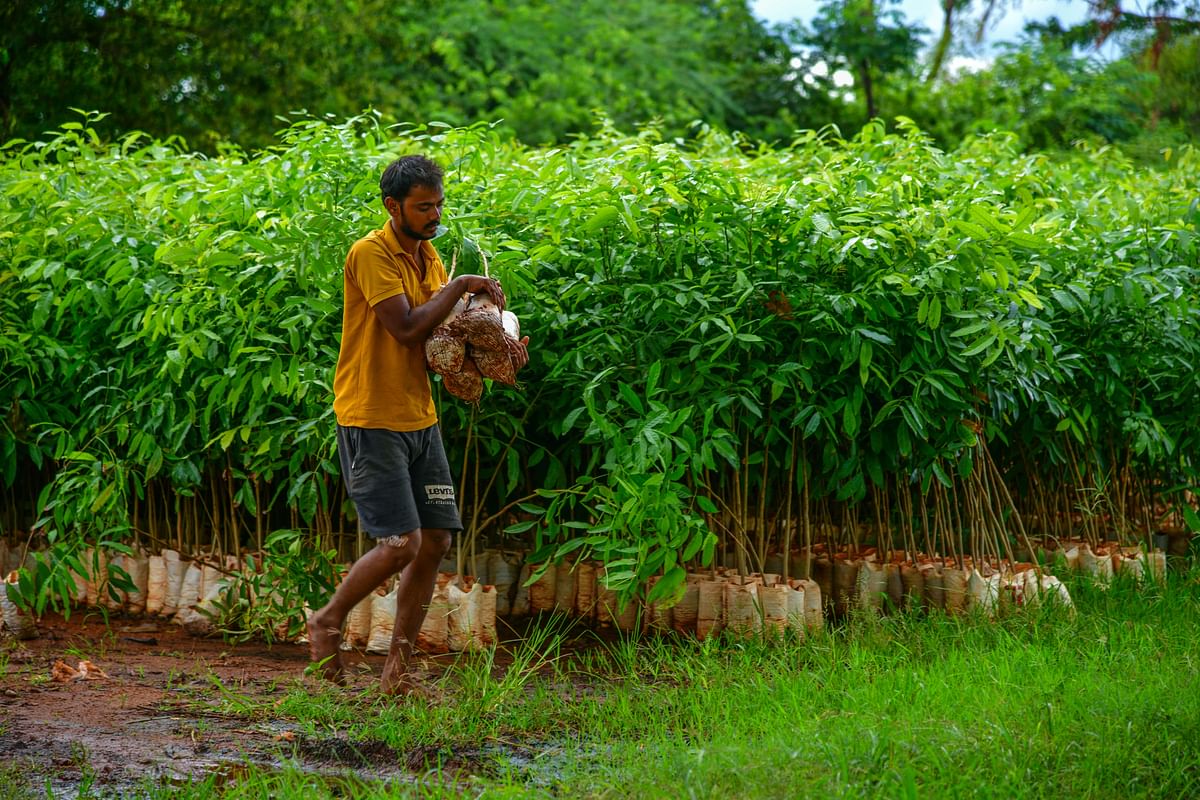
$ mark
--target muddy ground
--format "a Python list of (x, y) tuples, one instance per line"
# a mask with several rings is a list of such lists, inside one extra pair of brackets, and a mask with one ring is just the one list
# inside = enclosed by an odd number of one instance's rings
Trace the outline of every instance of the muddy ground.
[[(415, 781), (430, 772), (467, 778), (478, 767), (495, 761), (484, 753), (453, 752), (432, 747), (399, 753), (382, 744), (366, 745), (332, 736), (308, 736), (288, 721), (220, 714), (208, 704), (220, 696), (221, 686), (260, 705), (285, 696), (296, 680), (315, 682), (303, 675), (308, 662), (307, 646), (289, 643), (232, 645), (217, 639), (194, 638), (169, 622), (113, 618), (107, 626), (101, 616), (72, 614), (69, 621), (49, 614), (39, 624), (39, 637), (28, 641), (0, 640), (0, 764), (28, 779), (28, 786), (44, 792), (48, 780), (55, 794), (72, 796), (84, 785), (118, 791), (146, 780), (176, 782), (214, 774), (233, 776), (248, 763), (270, 767), (287, 762), (318, 773), (343, 774), (349, 771), (377, 780)], [(376, 685), (384, 656), (346, 652), (351, 691)], [(103, 672), (101, 676), (57, 682), (53, 676), (58, 661), (75, 670), (86, 660)], [(437, 680), (448, 662), (422, 658), (419, 671), (428, 680)]]

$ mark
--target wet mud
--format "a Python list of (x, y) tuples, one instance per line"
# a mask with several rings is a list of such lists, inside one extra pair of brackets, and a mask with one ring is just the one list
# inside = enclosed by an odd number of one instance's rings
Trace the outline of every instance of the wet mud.
[[(333, 732), (326, 736), (307, 735), (286, 719), (223, 713), (213, 704), (232, 698), (268, 708), (299, 680), (317, 683), (303, 675), (309, 661), (307, 646), (289, 643), (232, 645), (217, 639), (198, 639), (167, 622), (148, 623), (73, 614), (69, 621), (50, 614), (40, 622), (38, 638), (22, 642), (0, 638), (0, 760), (10, 781), (15, 776), (40, 793), (48, 787), (58, 796), (75, 796), (83, 786), (117, 790), (150, 781), (174, 783), (216, 775), (236, 779), (237, 773), (252, 766), (279, 768), (285, 764), (319, 774), (356, 774), (364, 780), (413, 781), (433, 773), (445, 779), (486, 774), (496, 766), (495, 753), (428, 746), (401, 753), (381, 742), (351, 741)], [(385, 657), (345, 653), (352, 690), (376, 684)], [(432, 680), (439, 667), (423, 664)]]

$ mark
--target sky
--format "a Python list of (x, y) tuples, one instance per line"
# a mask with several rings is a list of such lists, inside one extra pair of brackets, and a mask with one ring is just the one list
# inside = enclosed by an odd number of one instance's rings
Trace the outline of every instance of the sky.
[[(985, 37), (984, 50), (976, 55), (987, 56), (988, 52), (998, 41), (1018, 41), (1026, 21), (1043, 21), (1056, 15), (1066, 26), (1084, 20), (1088, 6), (1086, 0), (1022, 0), (1002, 2), (995, 14), (999, 19), (993, 23)], [(750, 5), (755, 15), (769, 23), (789, 21), (797, 18), (806, 23), (810, 22), (821, 2), (817, 0), (751, 0)], [(899, 7), (907, 20), (921, 23), (932, 32), (927, 38), (931, 38), (940, 32), (942, 20), (941, 2), (937, 0), (901, 0)]]

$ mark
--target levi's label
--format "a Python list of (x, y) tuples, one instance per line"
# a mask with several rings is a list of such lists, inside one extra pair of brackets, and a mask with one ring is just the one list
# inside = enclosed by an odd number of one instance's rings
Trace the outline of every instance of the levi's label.
[(441, 485), (431, 484), (425, 486), (427, 500), (432, 503), (444, 504), (446, 503), (453, 504), (455, 500), (455, 493), (452, 485)]

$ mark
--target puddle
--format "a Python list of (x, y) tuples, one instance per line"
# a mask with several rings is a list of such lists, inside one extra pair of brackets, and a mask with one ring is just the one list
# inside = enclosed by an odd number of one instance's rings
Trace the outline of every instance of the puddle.
[(498, 774), (510, 773), (523, 784), (532, 788), (550, 788), (564, 782), (571, 773), (578, 772), (582, 766), (603, 760), (608, 754), (608, 748), (600, 745), (558, 741), (536, 741), (526, 745), (492, 742), (483, 748), (482, 753), (497, 764)]

